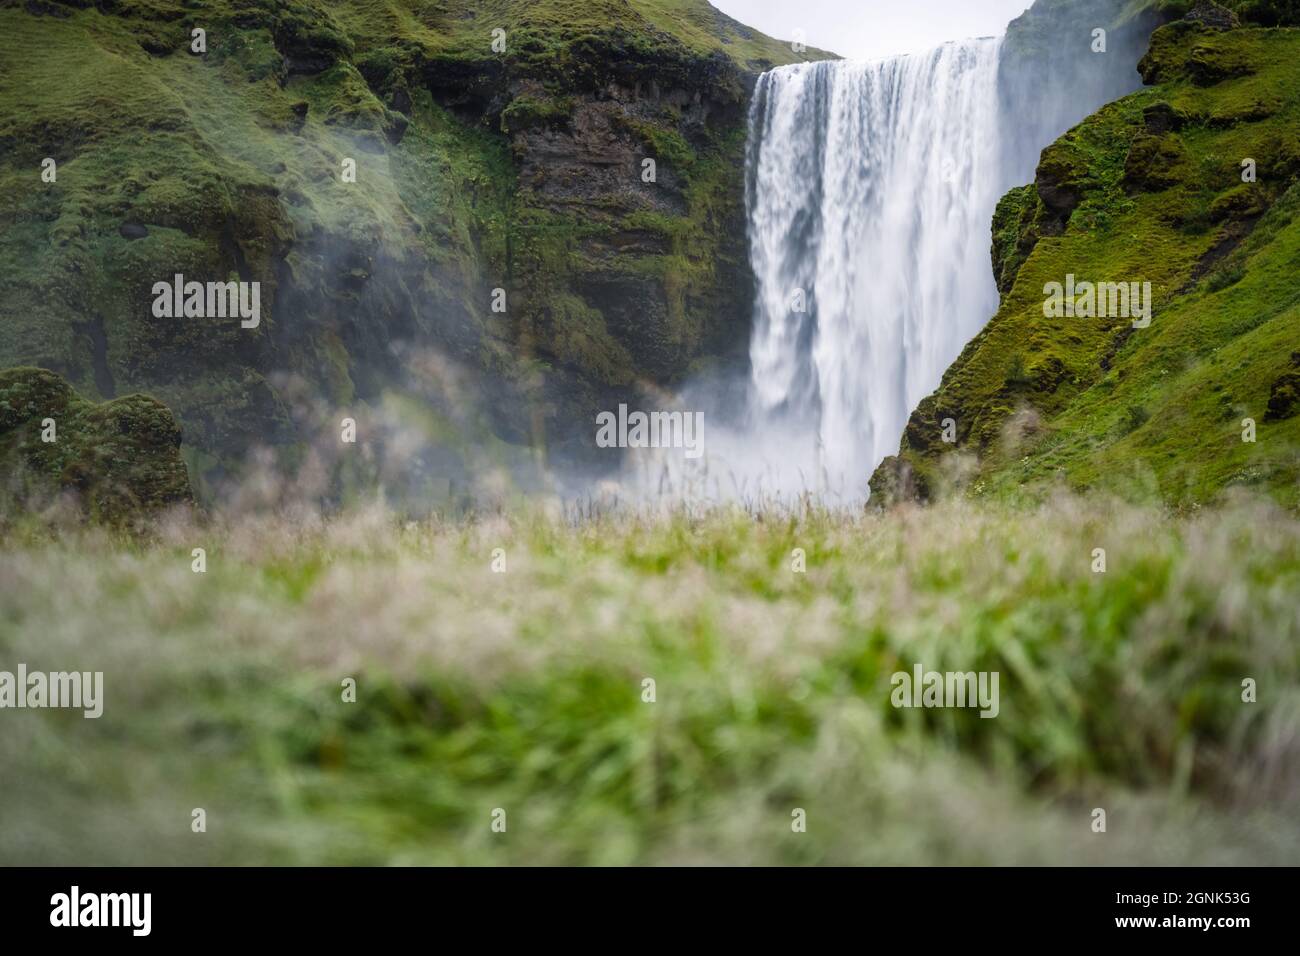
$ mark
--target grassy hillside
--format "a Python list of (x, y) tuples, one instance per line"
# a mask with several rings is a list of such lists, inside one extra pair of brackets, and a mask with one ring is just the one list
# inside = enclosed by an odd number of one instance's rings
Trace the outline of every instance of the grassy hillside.
[[(90, 720), (69, 711), (7, 711), (0, 749), (5, 785), (0, 858), (9, 863), (796, 863), (801, 864), (1286, 863), (1300, 854), (1297, 747), (1300, 743), (1300, 525), (1275, 505), (1250, 503), (1186, 520), (1112, 502), (1062, 499), (1028, 512), (952, 504), (867, 517), (813, 512), (566, 520), (534, 514), (414, 524), (375, 511), (333, 519), (256, 515), (217, 526), (167, 523), (152, 540), (10, 528), (0, 549), (0, 659), (36, 670), (75, 667), (104, 672), (104, 716)], [(999, 673), (999, 711), (894, 709), (890, 675), (920, 664), (927, 669)], [(207, 548), (206, 572), (192, 572), (192, 548)], [(191, 832), (192, 809), (206, 810), (206, 833)], [(1093, 833), (1094, 808), (1107, 810), (1107, 832)], [(506, 811), (506, 833), (491, 831), (493, 809)], [(792, 811), (806, 810), (807, 832), (792, 831)], [(1094, 548), (1106, 548), (1106, 573), (1094, 573)], [(1258, 687), (1255, 703), (1241, 699), (1247, 677)], [(792, 569), (796, 547), (806, 554), (806, 572)]]
[(336, 28), (363, 46), (390, 47), (396, 45), (431, 55), (456, 55), (479, 60), (494, 28), (504, 29), (521, 52), (512, 55), (533, 59), (539, 67), (548, 68), (552, 57), (564, 56), (584, 40), (611, 33), (624, 33), (642, 56), (680, 55), (683, 51), (703, 57), (722, 52), (742, 68), (756, 72), (798, 59), (787, 42), (770, 38), (735, 21), (702, 0), (446, 0), (437, 3), (394, 0), (361, 0), (328, 6)]
[[(452, 2), (223, 0), (197, 8), (175, 0), (133, 0), (97, 5), (0, 1), (0, 354), (0, 366), (39, 366), (58, 372), (82, 393), (105, 399), (136, 390), (155, 395), (176, 412), (201, 489), (239, 468), (253, 446), (273, 443), (291, 466), (342, 415), (380, 417), (396, 392), (434, 410), (443, 426), (458, 414), (472, 440), (566, 445), (590, 438), (575, 425), (645, 383), (668, 384), (699, 358), (743, 343), (750, 288), (743, 243), (740, 175), (746, 85), (752, 71), (797, 57), (789, 47), (728, 20), (701, 0)], [(262, 283), (262, 324), (251, 331), (235, 323), (153, 318), (151, 286), (179, 272), (199, 281), (238, 279)], [(450, 394), (445, 363), (474, 373), (487, 398)], [(641, 182), (642, 159), (657, 160), (658, 182)], [(206, 53), (191, 50), (194, 29), (206, 30)], [(492, 311), (494, 289), (506, 290), (507, 312)], [(55, 183), (40, 178), (46, 158), (58, 163)], [(507, 31), (505, 53), (490, 46), (497, 28)], [(343, 163), (356, 161), (356, 183), (343, 182)], [(402, 419), (385, 428), (423, 427)]]
[[(1140, 68), (1149, 87), (1102, 109), (1043, 152), (1034, 185), (1010, 192), (998, 209), (993, 231), (993, 264), (1004, 294), (999, 311), (947, 372), (938, 391), (923, 401), (909, 421), (898, 459), (888, 459), (872, 480), (880, 499), (910, 493), (926, 496), (955, 485), (977, 494), (1006, 495), (1063, 484), (1187, 504), (1210, 501), (1232, 486), (1259, 486), (1293, 505), (1300, 501), (1300, 410), (1295, 400), (1300, 361), (1300, 295), (1293, 280), (1300, 263), (1300, 30), (1241, 27), (1223, 30), (1181, 20), (1158, 29)], [(1134, 329), (1127, 318), (1046, 318), (1044, 286), (1071, 275), (1082, 281), (1150, 281), (1155, 314), (1148, 328)], [(955, 419), (957, 442), (943, 442), (943, 419)], [(1242, 182), (1245, 159), (1255, 160), (1256, 182)], [(1246, 418), (1255, 421), (1256, 441), (1242, 441)]]

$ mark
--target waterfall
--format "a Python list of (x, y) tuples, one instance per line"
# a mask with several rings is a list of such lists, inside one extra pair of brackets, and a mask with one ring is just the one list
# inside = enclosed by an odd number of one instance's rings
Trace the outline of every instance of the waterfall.
[(926, 54), (868, 62), (828, 61), (781, 67), (760, 76), (751, 105), (746, 178), (746, 201), (751, 262), (757, 283), (751, 354), (749, 449), (764, 448), (762, 470), (776, 492), (817, 490), (851, 498), (864, 497), (869, 475), (884, 457), (895, 452), (910, 411), (939, 384), (943, 372), (995, 311), (999, 300), (989, 264), (990, 222), (997, 201), (1009, 186), (1000, 166), (998, 87), (999, 39), (952, 42)]
[(826, 61), (778, 67), (759, 76), (751, 101), (745, 170), (745, 195), (750, 262), (756, 281), (749, 378), (738, 397), (731, 378), (696, 377), (676, 396), (679, 408), (705, 412), (704, 460), (691, 462), (678, 453), (638, 455), (629, 465), (629, 485), (642, 495), (707, 500), (788, 500), (807, 492), (829, 502), (856, 503), (867, 497), (869, 476), (884, 457), (896, 452), (908, 417), (997, 309), (999, 299), (990, 263), (991, 221), (997, 202), (1009, 189), (1031, 180), (1040, 148), (1105, 102), (1137, 88), (1135, 69), (1150, 30), (1138, 29), (1116, 40), (1112, 54), (1095, 56), (1086, 41), (1052, 52), (1049, 63), (1011, 50), (1000, 38), (952, 42), (927, 53), (868, 62)]

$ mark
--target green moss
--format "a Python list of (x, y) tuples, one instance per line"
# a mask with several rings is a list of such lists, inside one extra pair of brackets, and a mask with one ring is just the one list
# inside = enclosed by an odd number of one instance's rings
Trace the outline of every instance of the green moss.
[(1125, 160), (1124, 182), (1132, 188), (1157, 191), (1177, 184), (1187, 177), (1181, 167), (1186, 158), (1185, 151), (1177, 135), (1170, 133), (1156, 135), (1141, 133), (1134, 137)]
[[(1151, 43), (1163, 82), (1102, 109), (1045, 152), (1037, 186), (1041, 198), (1067, 218), (1060, 235), (1039, 235), (1005, 291), (999, 311), (946, 374), (942, 386), (921, 408), (953, 414), (958, 423), (958, 451), (980, 457), (972, 488), (985, 495), (1036, 494), (1058, 482), (1187, 505), (1213, 500), (1234, 484), (1251, 483), (1294, 505), (1300, 501), (1300, 427), (1295, 416), (1267, 420), (1254, 442), (1242, 441), (1242, 418), (1264, 422), (1275, 382), (1279, 407), (1289, 406), (1288, 358), (1300, 333), (1300, 293), (1292, 281), (1300, 254), (1297, 171), (1290, 159), (1276, 160), (1300, 122), (1300, 30), (1239, 29), (1223, 32), (1177, 23), (1158, 30)], [(1133, 328), (1129, 319), (1050, 319), (1043, 316), (1044, 286), (1070, 274), (1083, 281), (1150, 281), (1155, 315), (1149, 328)], [(906, 465), (918, 486), (936, 489), (946, 446), (935, 447), (913, 418), (889, 474)], [(1011, 263), (1030, 205), (1022, 190), (1005, 199), (995, 220), (995, 262)], [(1191, 51), (1211, 45), (1252, 69), (1207, 86), (1189, 59)], [(1021, 403), (1031, 408), (1038, 425), (1017, 443), (1002, 441)], [(1242, 182), (1244, 158), (1256, 159), (1257, 181)], [(1239, 114), (1238, 103), (1272, 103), (1269, 109)], [(1238, 118), (1229, 124), (1209, 120), (1230, 113)], [(1021, 361), (1009, 375), (1008, 355)], [(877, 486), (894, 480), (881, 472)]]
[(541, 98), (533, 96), (522, 95), (513, 99), (507, 107), (502, 111), (500, 124), (502, 132), (509, 134), (522, 132), (538, 126), (546, 126), (563, 123), (567, 121), (573, 109), (573, 98)]
[(518, 66), (546, 71), (580, 70), (581, 48), (593, 38), (618, 35), (626, 59), (651, 61), (666, 52), (703, 56), (723, 55), (745, 69), (763, 69), (773, 65), (826, 57), (825, 52), (811, 49), (798, 54), (789, 45), (741, 25), (700, 0), (450, 0), (414, 11), (397, 0), (353, 0), (330, 6), (331, 17), (361, 50), (393, 46), (397, 37), (406, 55), (458, 60), (499, 56), (492, 50), (493, 30), (505, 30), (506, 52), (499, 55)]
[(72, 492), (89, 515), (111, 522), (133, 521), (168, 506), (192, 502), (187, 471), (179, 453), (181, 431), (169, 410), (155, 399), (137, 393), (96, 405), (82, 400), (62, 379), (45, 369), (17, 368), (0, 371), (0, 459), (8, 479), (1, 491), (7, 511), (14, 515), (60, 492)]
[(660, 161), (668, 164), (682, 175), (689, 178), (690, 172), (696, 158), (695, 152), (678, 130), (670, 126), (627, 120), (627, 125), (631, 127), (649, 151), (650, 155)]
[[(302, 449), (283, 383), (293, 380), (324, 401), (377, 403), (400, 379), (392, 342), (420, 343), (499, 376), (512, 386), (541, 382), (559, 424), (586, 416), (573, 402), (605, 401), (601, 388), (648, 375), (665, 382), (705, 349), (744, 335), (734, 317), (746, 313), (737, 170), (743, 141), (745, 71), (827, 55), (793, 48), (739, 25), (700, 0), (453, 0), (414, 7), (400, 0), (215, 0), (199, 9), (176, 0), (122, 0), (45, 17), (8, 3), (0, 11), (0, 87), (0, 189), (17, 199), (0, 210), (0, 364), (52, 367), (85, 394), (140, 390), (159, 395), (177, 412), (205, 488), (239, 465), (253, 445), (271, 442), (290, 458)], [(600, 103), (611, 83), (630, 92), (611, 106), (616, 130), (661, 164), (663, 190), (618, 191), (557, 201), (520, 179), (530, 132), (564, 131), (573, 111)], [(237, 277), (262, 283), (261, 328), (152, 318), (151, 285), (178, 272), (202, 280)], [(612, 312), (595, 286), (606, 275), (658, 309), (650, 339), (636, 346), (639, 326)], [(713, 99), (706, 122), (691, 117), (681, 90)], [(187, 37), (194, 26), (207, 30), (208, 54), (192, 56)], [(497, 287), (509, 291), (510, 312), (493, 314), (486, 306)], [(48, 155), (59, 161), (57, 183), (39, 183), (40, 162)], [(344, 161), (356, 163), (357, 183), (341, 179)], [(504, 53), (491, 47), (497, 29), (506, 31)], [(103, 330), (98, 346), (81, 328)]]
[(1254, 217), (1263, 213), (1268, 207), (1268, 190), (1260, 188), (1254, 183), (1243, 183), (1228, 190), (1215, 198), (1209, 208), (1210, 219), (1215, 223), (1230, 219), (1241, 219)]
[(1290, 417), (1300, 412), (1300, 351), (1292, 351), (1289, 365), (1270, 386), (1267, 408), (1265, 421), (1279, 421)]
[(998, 203), (993, 218), (992, 265), (999, 291), (1004, 293), (1010, 289), (1017, 273), (1038, 238), (1036, 226), (1046, 211), (1033, 183), (1008, 192)]

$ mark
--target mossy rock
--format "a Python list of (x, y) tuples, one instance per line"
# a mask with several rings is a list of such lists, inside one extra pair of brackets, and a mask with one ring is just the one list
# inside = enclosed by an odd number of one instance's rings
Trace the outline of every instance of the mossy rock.
[(930, 495), (928, 483), (924, 475), (915, 470), (911, 462), (904, 458), (889, 455), (871, 476), (869, 500), (873, 509), (887, 508), (910, 502), (929, 500)]
[(1144, 83), (1149, 86), (1171, 82), (1186, 74), (1188, 60), (1191, 50), (1189, 41), (1209, 33), (1207, 29), (1198, 24), (1184, 20), (1176, 20), (1157, 29), (1152, 35), (1147, 53), (1138, 62), (1138, 71)]
[(1256, 183), (1243, 183), (1222, 194), (1212, 202), (1209, 213), (1211, 221), (1218, 223), (1228, 220), (1234, 221), (1258, 217), (1268, 208), (1267, 192)]
[(1300, 178), (1300, 128), (1276, 129), (1261, 140), (1257, 156), (1260, 174), (1264, 179), (1281, 185), (1293, 182)]
[(168, 407), (147, 395), (133, 394), (102, 403), (86, 402), (54, 372), (37, 368), (17, 368), (0, 371), (0, 455), (9, 478), (2, 493), (16, 505), (72, 491), (88, 515), (114, 523), (136, 520), (169, 506), (193, 503), (188, 473), (180, 454), (181, 430)]
[(991, 255), (994, 275), (999, 291), (1004, 294), (1010, 290), (1021, 266), (1043, 233), (1041, 221), (1046, 212), (1033, 183), (1010, 190), (999, 202), (993, 216)]
[(1143, 118), (1146, 130), (1150, 134), (1157, 136), (1180, 130), (1188, 123), (1189, 117), (1170, 103), (1162, 101), (1143, 108)]
[(1081, 201), (1086, 188), (1089, 172), (1087, 157), (1075, 147), (1068, 136), (1042, 150), (1036, 173), (1035, 186), (1039, 197), (1048, 210), (1062, 220), (1067, 220)]
[(559, 126), (567, 123), (571, 115), (574, 104), (572, 98), (557, 98), (524, 94), (514, 98), (502, 112), (500, 121), (501, 131), (508, 134), (523, 132), (532, 128)]
[(32, 420), (61, 415), (72, 404), (79, 400), (70, 385), (57, 375), (42, 369), (19, 368), (0, 371), (0, 435), (8, 435)]
[(1202, 24), (1208, 27), (1219, 29), (1231, 29), (1240, 25), (1240, 20), (1235, 12), (1210, 0), (1198, 0), (1185, 15), (1185, 19)]
[(1300, 351), (1291, 353), (1289, 368), (1272, 383), (1265, 418), (1271, 422), (1289, 418), (1300, 412)]
[(1139, 62), (1138, 71), (1147, 85), (1167, 83), (1185, 76), (1198, 86), (1212, 86), (1231, 78), (1252, 75), (1259, 67), (1254, 57), (1253, 46), (1249, 37), (1243, 37), (1243, 31), (1223, 28), (1189, 17), (1166, 24), (1153, 33), (1148, 51)]
[(1186, 69), (1193, 82), (1200, 86), (1214, 85), (1230, 78), (1250, 75), (1255, 72), (1256, 67), (1249, 55), (1235, 45), (1227, 45), (1211, 42), (1195, 45), (1186, 61)]
[(1178, 137), (1170, 133), (1154, 134), (1143, 132), (1133, 139), (1125, 161), (1124, 172), (1124, 182), (1127, 187), (1134, 190), (1160, 191), (1177, 184), (1182, 178), (1181, 167), (1185, 159), (1186, 153)]

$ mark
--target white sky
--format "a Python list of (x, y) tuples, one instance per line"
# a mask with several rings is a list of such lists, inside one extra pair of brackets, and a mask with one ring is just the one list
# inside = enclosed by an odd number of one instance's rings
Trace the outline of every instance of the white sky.
[(927, 50), (948, 41), (974, 37), (1002, 35), (1008, 22), (1030, 7), (1032, 0), (710, 0), (715, 7), (745, 24), (779, 39), (790, 40), (796, 29), (803, 29), (806, 43), (854, 59), (868, 59)]

